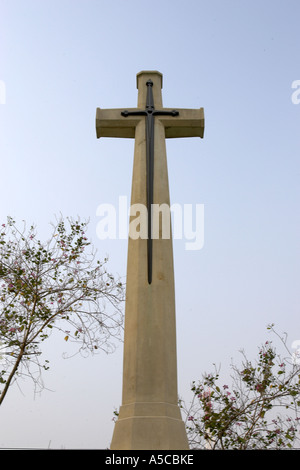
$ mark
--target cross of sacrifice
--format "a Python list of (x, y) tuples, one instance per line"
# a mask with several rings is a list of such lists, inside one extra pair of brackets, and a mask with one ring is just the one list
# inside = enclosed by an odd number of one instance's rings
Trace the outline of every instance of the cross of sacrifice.
[(162, 85), (162, 74), (156, 71), (143, 71), (137, 74), (138, 104), (136, 108), (103, 109), (97, 108), (96, 115), (96, 132), (98, 138), (103, 137), (135, 138), (131, 199), (131, 208), (137, 204), (147, 206), (147, 237), (131, 237), (129, 229), (127, 268), (124, 343), (122, 403), (116, 424), (110, 449), (188, 449), (188, 442), (178, 403), (174, 271), (172, 237), (153, 237), (152, 209), (154, 205), (170, 205), (165, 138), (203, 137), (204, 129), (204, 109), (163, 108), (161, 91)]

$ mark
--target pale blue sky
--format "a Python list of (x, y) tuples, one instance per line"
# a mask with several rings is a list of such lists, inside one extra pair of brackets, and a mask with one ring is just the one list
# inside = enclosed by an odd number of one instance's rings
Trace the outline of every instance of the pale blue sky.
[[(166, 107), (205, 107), (206, 126), (204, 139), (176, 139), (167, 142), (171, 203), (205, 205), (205, 244), (201, 251), (185, 251), (185, 240), (174, 241), (176, 295), (179, 393), (189, 399), (189, 383), (220, 362), (225, 373), (232, 358), (239, 360), (238, 349), (243, 348), (254, 356), (257, 346), (267, 338), (266, 324), (274, 321), (279, 331), (287, 331), (291, 342), (300, 339), (299, 303), (300, 259), (299, 177), (300, 173), (300, 106), (292, 103), (292, 81), (300, 79), (299, 59), (300, 37), (299, 23), (300, 5), (298, 0), (277, 1), (271, 0), (185, 0), (84, 0), (0, 0), (0, 78), (6, 89), (5, 103), (0, 104), (1, 196), (0, 218), (10, 215), (37, 224), (41, 238), (48, 236), (48, 223), (58, 214), (91, 218), (90, 234), (101, 256), (109, 253), (111, 270), (126, 275), (127, 240), (97, 240), (97, 206), (102, 203), (117, 204), (119, 196), (130, 196), (134, 141), (122, 139), (95, 139), (95, 107), (134, 107), (137, 101), (136, 74), (142, 70), (159, 70), (163, 75), (163, 102)], [(64, 361), (60, 355), (68, 346), (54, 341), (46, 347), (53, 367), (44, 377), (47, 390), (33, 401), (32, 385), (24, 383), (23, 394), (16, 388), (12, 390), (1, 410), (0, 446), (31, 447), (102, 448), (109, 446), (113, 428), (113, 411), (121, 402), (122, 346), (114, 355)]]

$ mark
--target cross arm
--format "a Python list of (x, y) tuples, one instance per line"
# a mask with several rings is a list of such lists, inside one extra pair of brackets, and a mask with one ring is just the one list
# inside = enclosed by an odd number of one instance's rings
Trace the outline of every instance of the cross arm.
[[(124, 108), (116, 109), (105, 109), (97, 108), (96, 113), (96, 130), (97, 138), (104, 137), (135, 138), (135, 128), (140, 121), (142, 116), (138, 114), (129, 115), (126, 119), (122, 114), (120, 114), (124, 112)], [(127, 108), (128, 113), (138, 111), (138, 109), (134, 108)]]
[[(176, 111), (178, 111), (178, 115), (174, 116), (166, 116), (162, 115), (157, 117), (163, 124), (165, 128), (165, 138), (190, 137), (195, 137), (197, 136), (203, 138), (204, 132), (204, 126), (205, 122), (204, 115), (204, 108), (194, 109), (184, 109), (176, 108)], [(165, 111), (172, 111), (172, 109), (164, 108)]]

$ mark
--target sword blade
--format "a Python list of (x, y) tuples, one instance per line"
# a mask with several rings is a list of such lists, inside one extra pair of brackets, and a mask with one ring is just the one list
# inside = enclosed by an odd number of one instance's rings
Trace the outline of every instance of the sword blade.
[(129, 116), (145, 115), (146, 119), (146, 190), (148, 222), (147, 233), (148, 237), (147, 242), (147, 266), (148, 284), (152, 283), (153, 246), (152, 237), (152, 210), (153, 198), (154, 176), (154, 116), (162, 116), (167, 115), (174, 116), (178, 116), (179, 112), (175, 110), (169, 111), (159, 110), (155, 110), (154, 104), (153, 91), (152, 92), (153, 83), (150, 79), (146, 83), (147, 88), (146, 105), (146, 110), (139, 110), (131, 111), (125, 110), (121, 112), (121, 115), (126, 118)]
[(152, 263), (153, 259), (152, 244), (152, 215), (153, 193), (154, 169), (154, 119), (152, 114), (148, 114), (146, 118), (146, 160), (147, 182), (147, 200), (148, 222), (147, 254), (148, 274), (148, 283), (151, 284), (152, 280)]

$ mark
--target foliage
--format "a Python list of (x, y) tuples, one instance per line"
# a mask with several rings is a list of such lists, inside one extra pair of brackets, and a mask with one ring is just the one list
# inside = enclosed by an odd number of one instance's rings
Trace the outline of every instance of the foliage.
[(8, 218), (6, 223), (0, 227), (0, 384), (0, 405), (3, 400), (11, 383), (20, 376), (29, 374), (36, 386), (42, 387), (41, 372), (50, 368), (48, 359), (41, 362), (41, 343), (48, 339), (54, 330), (60, 330), (65, 341), (77, 341), (80, 352), (94, 352), (98, 350), (112, 351), (114, 347), (114, 338), (119, 339), (122, 332), (123, 316), (121, 306), (123, 299), (123, 287), (121, 282), (115, 280), (113, 275), (107, 272), (105, 267), (107, 259), (102, 262), (96, 259), (94, 251), (85, 234), (87, 223), (68, 219), (68, 228), (62, 218), (54, 224), (51, 238), (45, 243), (37, 239), (35, 226), (31, 226), (27, 231), (25, 223), (22, 230), (18, 229), (13, 218)]
[[(284, 360), (277, 354), (272, 342), (268, 341), (259, 349), (257, 361), (249, 361), (243, 352), (243, 361), (240, 368), (232, 364), (233, 376), (233, 382), (231, 388), (226, 384), (219, 386), (219, 371), (215, 370), (214, 374), (205, 374), (200, 382), (192, 384), (193, 399), (188, 409), (183, 401), (179, 402), (186, 417), (186, 427), (191, 448), (222, 449), (276, 449), (291, 448), (299, 445), (298, 430), (299, 425), (300, 387), (300, 367), (290, 354)], [(267, 328), (278, 336), (271, 325)], [(281, 338), (286, 350), (286, 337)]]

